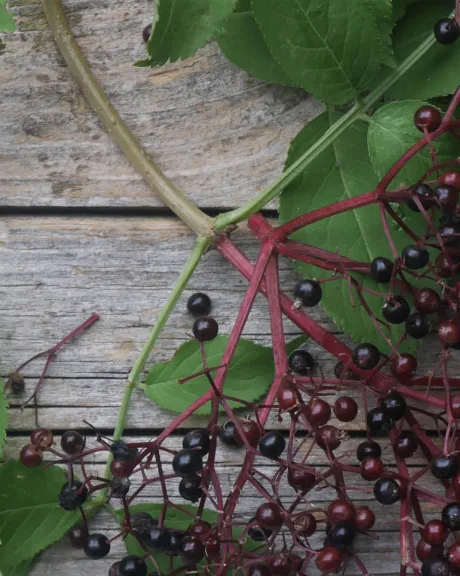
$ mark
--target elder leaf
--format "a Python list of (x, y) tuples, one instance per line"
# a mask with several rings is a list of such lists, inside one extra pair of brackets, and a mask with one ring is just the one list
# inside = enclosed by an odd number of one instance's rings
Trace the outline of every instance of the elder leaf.
[[(394, 102), (387, 104), (375, 112), (372, 118), (368, 133), (368, 147), (371, 160), (378, 177), (382, 179), (389, 169), (414, 145), (424, 136), (415, 126), (413, 120), (415, 112), (426, 103), (418, 100), (410, 100), (401, 102)], [(417, 182), (433, 165), (430, 150), (426, 147), (410, 160), (398, 174), (393, 181), (392, 188), (398, 188), (408, 186)], [(433, 143), (438, 155), (440, 162), (450, 160), (460, 154), (460, 145), (459, 141), (447, 133)]]
[(333, 104), (343, 104), (353, 99), (361, 91), (366, 89), (379, 75), (381, 56), (380, 34), (374, 13), (369, 2), (361, 0), (343, 0), (339, 2), (335, 0), (252, 0), (252, 6), (256, 20), (272, 55), (280, 64), (289, 77), (306, 90), (325, 102)]
[[(460, 60), (460, 41), (452, 45), (446, 46), (437, 43), (426, 53), (388, 90), (387, 95), (394, 99), (403, 99), (416, 98), (422, 100), (453, 93), (460, 83), (460, 68), (458, 64)], [(455, 7), (455, 2), (451, 0), (436, 0), (436, 3), (430, 0), (416, 3), (410, 6), (404, 18), (400, 20), (394, 32), (393, 46), (398, 64), (408, 57), (433, 31), (433, 26), (440, 18), (447, 17)]]
[(212, 37), (216, 30), (233, 10), (234, 0), (177, 0), (157, 0), (157, 16), (152, 33), (147, 46), (149, 58), (138, 64), (153, 66), (185, 59), (192, 56)]
[[(300, 175), (282, 194), (280, 202), (280, 219), (285, 222), (297, 216), (330, 204), (371, 191), (377, 186), (378, 180), (372, 166), (367, 147), (367, 124), (358, 120), (352, 127), (347, 130)], [(378, 207), (374, 205), (334, 216), (293, 233), (292, 238), (300, 242), (324, 249), (361, 262), (369, 262), (378, 256), (393, 257), (382, 227)], [(324, 283), (321, 304), (334, 322), (357, 342), (368, 342), (376, 344), (382, 352), (389, 352), (389, 346), (376, 329), (353, 288), (354, 308), (351, 301), (348, 282), (341, 280)], [(339, 117), (338, 113), (327, 111), (306, 126), (292, 142), (287, 162), (288, 166), (306, 151)], [(331, 277), (331, 272), (304, 263), (296, 262), (296, 270), (307, 278), (325, 279)], [(392, 237), (398, 251), (411, 242), (408, 236), (400, 229), (392, 229)], [(375, 315), (380, 318), (383, 301), (380, 297), (364, 294), (366, 302)], [(378, 285), (370, 276), (355, 275), (366, 286), (385, 293), (388, 287)], [(393, 326), (388, 335), (393, 342), (397, 342), (403, 331), (402, 326)], [(417, 346), (413, 340), (404, 342), (400, 350), (413, 351)]]
[[(198, 341), (190, 340), (180, 346), (171, 361), (156, 364), (152, 366), (146, 379), (145, 392), (150, 399), (163, 408), (176, 412), (181, 412), (210, 389), (210, 385), (206, 376), (199, 376), (182, 384), (177, 381), (204, 370)], [(225, 381), (224, 391), (229, 396), (237, 397), (248, 402), (254, 401), (261, 397), (266, 392), (274, 377), (274, 365), (272, 349), (252, 342), (246, 339), (241, 339), (239, 343)], [(219, 336), (204, 345), (209, 368), (221, 365), (221, 359), (228, 341), (228, 336)], [(194, 412), (199, 415), (210, 414), (211, 403), (209, 402)], [(307, 338), (303, 336), (294, 343), (295, 348)], [(242, 408), (241, 404), (234, 402), (228, 402), (234, 408)], [(292, 346), (287, 345), (288, 354)]]
[(6, 432), (8, 417), (8, 402), (5, 395), (3, 382), (0, 379), (0, 456), (1, 458), (3, 448), (6, 440)]
[(267, 82), (288, 85), (295, 85), (294, 81), (289, 78), (270, 52), (255, 19), (251, 6), (250, 0), (240, 0), (234, 12), (224, 21), (216, 35), (216, 39), (224, 55), (233, 63), (253, 76)]
[(393, 20), (393, 15), (392, 0), (369, 0), (369, 5), (376, 21), (379, 31), (380, 53), (380, 63), (384, 64), (389, 67), (394, 68), (397, 66), (392, 44)]
[(12, 15), (6, 8), (6, 0), (0, 0), (0, 32), (14, 32), (15, 28), (15, 23)]
[(405, 14), (409, 6), (419, 0), (392, 0), (393, 7), (392, 5), (393, 15), (393, 21), (396, 22), (402, 18)]
[(26, 468), (19, 462), (10, 461), (0, 466), (0, 530), (2, 542), (0, 549), (0, 567), (6, 574), (13, 567), (18, 566), (31, 559), (42, 550), (62, 538), (67, 532), (81, 517), (78, 511), (72, 512), (65, 511), (58, 505), (57, 500), (60, 489), (67, 479), (63, 469), (52, 467), (46, 470), (42, 467), (33, 469)]

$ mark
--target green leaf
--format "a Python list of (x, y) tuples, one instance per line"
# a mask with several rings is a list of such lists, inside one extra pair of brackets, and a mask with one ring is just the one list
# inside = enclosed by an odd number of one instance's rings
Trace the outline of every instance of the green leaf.
[(8, 417), (8, 402), (5, 394), (4, 387), (4, 383), (0, 379), (0, 456), (1, 458), (3, 448), (6, 440), (6, 432)]
[[(416, 111), (427, 103), (417, 100), (389, 103), (381, 108), (373, 115), (368, 134), (368, 144), (370, 157), (378, 177), (382, 179), (389, 169), (415, 144), (422, 138), (421, 132), (415, 127), (413, 119)], [(427, 170), (431, 168), (433, 164), (429, 148), (425, 148), (409, 161), (396, 177), (393, 182), (392, 188), (399, 188), (413, 184), (419, 180)], [(450, 160), (460, 154), (460, 142), (448, 133), (434, 142), (440, 162)]]
[(216, 30), (233, 10), (234, 0), (178, 0), (158, 0), (158, 16), (151, 36), (148, 45), (149, 58), (140, 64), (153, 66), (185, 59), (192, 56), (212, 37)]
[(286, 344), (286, 351), (288, 356), (293, 352), (299, 348), (303, 343), (307, 341), (308, 337), (305, 335), (300, 335), (290, 342)]
[[(165, 527), (174, 530), (185, 531), (195, 519), (197, 512), (197, 507), (185, 505), (179, 510), (168, 506), (164, 524)], [(178, 568), (183, 566), (183, 562), (179, 558), (174, 558), (172, 568), (170, 568), (170, 557), (164, 553), (155, 551), (155, 559), (159, 566), (161, 573), (168, 574)], [(130, 506), (131, 515), (137, 512), (146, 512), (156, 519), (160, 516), (163, 506), (160, 504), (139, 504), (139, 505)], [(145, 556), (145, 553), (134, 537), (128, 536), (125, 541), (126, 549), (129, 555)], [(212, 524), (216, 523), (217, 517), (217, 513), (211, 510), (204, 509), (201, 515), (201, 519)], [(243, 529), (235, 526), (232, 533), (234, 541), (241, 536)], [(247, 550), (252, 550), (259, 546), (261, 543), (247, 542), (244, 547)], [(121, 524), (124, 517), (124, 511), (119, 509), (116, 513)], [(157, 569), (153, 567), (153, 563), (148, 559), (149, 573), (152, 571), (156, 573)]]
[(33, 469), (26, 468), (21, 463), (10, 461), (0, 466), (0, 530), (2, 541), (0, 548), (0, 567), (4, 572), (31, 559), (42, 550), (63, 537), (66, 533), (81, 517), (78, 511), (72, 512), (65, 511), (58, 505), (57, 500), (60, 489), (66, 481), (66, 475), (63, 470), (56, 467), (52, 467), (46, 470), (42, 467)]
[(405, 14), (409, 6), (419, 0), (393, 0), (392, 5), (393, 3), (393, 21), (396, 22), (402, 18)]
[[(378, 182), (370, 160), (367, 145), (367, 124), (358, 121), (342, 135), (293, 182), (281, 196), (280, 209), (280, 219), (285, 222), (297, 216), (319, 208), (375, 189)], [(369, 262), (379, 255), (392, 259), (391, 251), (383, 230), (377, 206), (370, 206), (335, 216), (302, 229), (293, 235), (294, 240), (325, 249), (362, 262)], [(356, 307), (352, 307), (348, 285), (344, 280), (336, 280), (323, 285), (322, 305), (334, 322), (357, 342), (372, 342), (382, 351), (388, 352), (388, 345), (376, 329), (354, 291), (353, 295)], [(325, 112), (304, 128), (292, 143), (287, 162), (288, 167), (306, 150), (340, 117), (337, 113)], [(332, 273), (304, 263), (296, 263), (296, 268), (305, 278), (313, 277), (319, 279), (330, 278)], [(398, 251), (411, 242), (409, 237), (399, 229), (393, 229), (392, 236)], [(381, 317), (382, 298), (365, 294), (366, 302), (377, 317)], [(387, 287), (378, 285), (370, 277), (357, 276), (365, 285), (381, 292), (387, 292)], [(393, 326), (389, 335), (393, 342), (397, 342), (403, 331), (403, 327)], [(401, 347), (412, 351), (417, 344), (408, 341)]]
[[(171, 361), (155, 364), (150, 370), (146, 381), (145, 392), (150, 399), (163, 408), (176, 412), (181, 412), (210, 389), (210, 384), (205, 376), (200, 376), (181, 384), (177, 381), (204, 370), (198, 341), (190, 340), (181, 345)], [(264, 394), (272, 382), (274, 375), (274, 366), (272, 349), (254, 343), (245, 339), (241, 339), (238, 345), (225, 382), (224, 392), (228, 395), (237, 397), (248, 402), (255, 401)], [(222, 356), (228, 341), (228, 336), (219, 336), (211, 342), (204, 344), (209, 368), (220, 366)], [(212, 403), (208, 403), (197, 410), (196, 414), (206, 415), (210, 413)], [(233, 408), (242, 408), (241, 404), (234, 402), (228, 402)]]
[(15, 23), (13, 17), (11, 13), (7, 11), (6, 6), (6, 0), (0, 0), (0, 32), (14, 32), (15, 28)]
[[(422, 100), (453, 93), (460, 83), (460, 41), (452, 45), (447, 46), (436, 43), (422, 58), (388, 90), (387, 96), (394, 99), (407, 99), (414, 98)], [(394, 32), (394, 49), (397, 61), (401, 62), (424, 41), (433, 31), (433, 26), (440, 18), (447, 17), (455, 7), (455, 2), (448, 0), (429, 1), (419, 2), (409, 7), (406, 15), (398, 24)]]
[(235, 10), (224, 22), (216, 35), (216, 39), (224, 55), (233, 63), (253, 76), (267, 82), (285, 85), (295, 85), (272, 56), (258, 26), (251, 8), (249, 0), (240, 0)]
[(369, 4), (375, 20), (376, 20), (379, 32), (380, 52), (380, 62), (391, 68), (396, 68), (397, 65), (393, 50), (392, 42), (393, 24), (393, 17), (392, 0), (369, 0)]
[(2, 572), (0, 570), (0, 576), (27, 576), (33, 561), (34, 560), (30, 559), (18, 565), (13, 566), (8, 568)]
[(316, 97), (330, 104), (343, 104), (355, 98), (357, 93), (367, 88), (379, 75), (381, 53), (380, 36), (373, 10), (367, 0), (262, 0), (253, 0), (252, 5), (256, 20), (270, 51), (291, 79)]

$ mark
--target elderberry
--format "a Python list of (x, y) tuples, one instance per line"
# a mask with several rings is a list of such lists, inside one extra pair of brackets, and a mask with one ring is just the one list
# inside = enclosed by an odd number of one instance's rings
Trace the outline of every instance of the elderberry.
[(345, 548), (352, 544), (356, 532), (352, 524), (345, 522), (339, 522), (332, 526), (327, 535), (327, 539), (328, 545), (338, 548)]
[[(432, 203), (433, 199), (433, 191), (430, 186), (424, 183), (421, 183), (413, 189), (411, 191), (413, 195), (417, 197), (421, 204), (426, 211)], [(417, 204), (413, 198), (409, 198), (407, 201), (407, 205), (409, 209), (415, 212), (420, 212), (419, 208)]]
[(219, 433), (219, 437), (222, 442), (227, 445), (232, 446), (236, 446), (240, 445), (236, 442), (234, 437), (235, 425), (232, 421), (228, 421), (220, 428)]
[(434, 29), (434, 33), (437, 41), (441, 44), (445, 45), (449, 45), (455, 43), (460, 36), (460, 28), (458, 24), (455, 19), (442, 18), (435, 25)]
[(458, 468), (458, 460), (456, 455), (452, 455), (446, 456), (441, 454), (435, 457), (431, 463), (431, 471), (434, 476), (439, 479), (448, 479), (453, 478), (457, 474)]
[(115, 461), (129, 461), (133, 460), (137, 457), (138, 453), (137, 449), (133, 447), (129, 447), (123, 440), (117, 440), (112, 443), (110, 447), (111, 452)]
[(352, 359), (355, 365), (359, 368), (363, 370), (370, 370), (374, 368), (379, 364), (380, 360), (380, 353), (378, 349), (372, 344), (368, 343), (364, 343), (357, 346), (354, 350)]
[(121, 478), (113, 477), (110, 482), (110, 496), (112, 497), (121, 499), (128, 494), (131, 484), (130, 480), (127, 478)]
[(191, 295), (187, 302), (187, 308), (188, 312), (197, 317), (209, 315), (211, 311), (212, 305), (211, 300), (208, 295), (204, 293), (199, 292)]
[(367, 440), (359, 444), (357, 448), (357, 459), (361, 462), (367, 458), (380, 458), (382, 451), (380, 445), (376, 442), (372, 440)]
[(385, 434), (389, 432), (393, 426), (393, 422), (391, 416), (385, 409), (381, 408), (376, 408), (369, 410), (367, 416), (367, 423), (369, 430), (371, 434)]
[(161, 528), (157, 526), (153, 526), (149, 528), (148, 533), (144, 540), (145, 543), (152, 548), (156, 549), (165, 550), (169, 549), (170, 544), (171, 540), (171, 532), (165, 528)]
[(393, 267), (393, 263), (388, 259), (384, 257), (376, 257), (371, 263), (371, 274), (374, 280), (380, 283), (386, 283), (390, 282), (392, 275)]
[(203, 464), (201, 456), (197, 451), (185, 449), (180, 451), (174, 456), (172, 464), (173, 469), (176, 475), (184, 478), (189, 477), (194, 477), (197, 473), (202, 468)]
[(382, 311), (383, 316), (389, 323), (394, 324), (400, 324), (404, 322), (409, 315), (410, 311), (410, 307), (407, 301), (403, 297), (399, 296), (394, 296), (387, 301), (384, 305)]
[(390, 417), (394, 421), (398, 421), (404, 416), (407, 406), (405, 399), (397, 392), (391, 392), (381, 400), (381, 406), (383, 409)]
[(122, 559), (119, 566), (119, 572), (120, 576), (147, 576), (147, 564), (143, 559), (139, 557), (134, 555), (130, 555)]
[(426, 105), (428, 106), (423, 106), (417, 110), (414, 116), (414, 123), (417, 128), (421, 131), (433, 132), (437, 130), (441, 124), (442, 118), (440, 111), (436, 108), (432, 106)]
[(312, 307), (318, 304), (322, 297), (322, 290), (321, 286), (318, 281), (312, 280), (302, 280), (297, 284), (295, 288), (294, 293), (295, 300), (298, 300), (302, 306), (307, 307)]
[(193, 450), (197, 452), (202, 456), (208, 454), (211, 444), (210, 436), (208, 431), (203, 429), (197, 429), (189, 432), (184, 436), (182, 444), (183, 448)]
[(219, 329), (218, 324), (215, 319), (209, 316), (204, 316), (196, 319), (193, 325), (192, 332), (196, 339), (200, 342), (205, 342), (214, 340), (218, 334)]
[(296, 350), (290, 354), (288, 362), (290, 370), (300, 375), (307, 375), (314, 365), (314, 360), (311, 354), (304, 350)]
[(447, 560), (443, 558), (433, 558), (426, 561), (422, 563), (421, 572), (422, 576), (450, 576), (451, 574)]
[(179, 493), (183, 499), (194, 503), (198, 501), (204, 493), (201, 487), (201, 479), (198, 475), (194, 477), (186, 478), (182, 478), (179, 484)]
[(394, 479), (386, 477), (378, 479), (373, 488), (374, 495), (378, 502), (384, 505), (390, 505), (394, 503), (400, 499), (401, 493), (400, 486)]
[(267, 433), (260, 439), (259, 444), (259, 450), (263, 456), (273, 459), (279, 458), (283, 452), (286, 446), (286, 442), (283, 436), (280, 432), (272, 431)]
[(416, 339), (421, 339), (425, 337), (430, 331), (430, 323), (426, 316), (419, 313), (411, 313), (405, 323), (405, 329), (408, 335)]
[(110, 543), (105, 535), (98, 533), (94, 533), (89, 535), (85, 542), (84, 547), (84, 551), (86, 556), (92, 559), (99, 559), (103, 558), (109, 554), (111, 547)]
[(80, 453), (84, 450), (85, 444), (85, 439), (83, 435), (77, 431), (73, 430), (69, 430), (64, 433), (61, 438), (61, 447), (64, 452), (69, 455), (75, 455)]
[(442, 520), (448, 529), (452, 531), (456, 531), (460, 530), (460, 502), (453, 502), (448, 504), (443, 508), (442, 513)]
[(416, 245), (409, 245), (404, 248), (402, 254), (403, 261), (407, 268), (412, 270), (416, 270), (420, 269), (424, 267), (428, 264), (429, 260), (429, 255), (428, 251), (424, 248), (420, 246)]
[(88, 495), (88, 491), (86, 486), (78, 480), (74, 479), (71, 483), (67, 482), (62, 487), (58, 497), (58, 504), (66, 510), (71, 511), (75, 510), (82, 506), (86, 500)]

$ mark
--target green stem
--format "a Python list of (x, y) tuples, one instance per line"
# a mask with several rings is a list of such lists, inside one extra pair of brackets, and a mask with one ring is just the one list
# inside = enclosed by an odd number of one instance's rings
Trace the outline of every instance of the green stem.
[(249, 202), (237, 209), (220, 215), (216, 218), (214, 227), (215, 231), (221, 231), (232, 225), (247, 219), (254, 213), (260, 210), (269, 202), (282, 193), (285, 188), (292, 182), (322, 153), (367, 110), (380, 99), (383, 94), (417, 62), (436, 42), (434, 35), (431, 36), (424, 42), (374, 89), (361, 101), (357, 101), (354, 107), (333, 125), (294, 163), (270, 186)]
[[(213, 240), (210, 236), (201, 236), (196, 239), (194, 247), (184, 268), (182, 271), (166, 304), (159, 314), (154, 327), (137, 360), (128, 378), (116, 424), (114, 432), (113, 439), (117, 440), (121, 438), (132, 394), (143, 371), (146, 362), (155, 344), (158, 337), (165, 325), (169, 317), (206, 250)], [(110, 478), (110, 465), (113, 457), (109, 455), (105, 472), (105, 478)]]
[(178, 189), (162, 172), (148, 156), (134, 135), (110, 102), (102, 87), (93, 74), (87, 61), (79, 49), (65, 16), (60, 0), (43, 0), (44, 10), (57, 45), (67, 64), (75, 80), (88, 102), (92, 106), (109, 133), (135, 168), (139, 171), (148, 185), (175, 214), (194, 231), (201, 236), (212, 235), (212, 219), (205, 214)]

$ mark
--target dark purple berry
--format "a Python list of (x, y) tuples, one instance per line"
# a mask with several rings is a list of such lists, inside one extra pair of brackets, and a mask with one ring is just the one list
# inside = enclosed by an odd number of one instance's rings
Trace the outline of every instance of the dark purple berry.
[(209, 315), (211, 311), (212, 305), (211, 300), (208, 295), (204, 293), (199, 292), (191, 295), (187, 302), (187, 309), (189, 313), (196, 317), (205, 316)]
[(71, 511), (75, 510), (82, 506), (86, 500), (88, 495), (87, 487), (81, 482), (75, 479), (70, 483), (65, 483), (61, 489), (58, 498), (58, 504), (66, 510)]
[(290, 354), (288, 362), (290, 370), (300, 375), (307, 375), (314, 365), (314, 360), (311, 354), (304, 350), (296, 350)]
[(215, 319), (209, 316), (203, 316), (195, 320), (192, 330), (195, 337), (199, 342), (204, 342), (211, 341), (217, 337), (219, 328), (218, 324)]
[(109, 554), (111, 547), (110, 543), (105, 535), (98, 533), (93, 533), (88, 536), (84, 545), (84, 551), (86, 556), (92, 559), (100, 559), (105, 557)]
[(320, 301), (322, 297), (322, 290), (321, 286), (318, 281), (312, 280), (301, 280), (295, 288), (294, 294), (295, 300), (299, 301), (303, 307), (311, 307), (317, 305)]
[(434, 29), (434, 33), (437, 41), (441, 44), (445, 45), (449, 45), (455, 43), (460, 36), (460, 28), (458, 24), (455, 19), (442, 18), (435, 25)]

